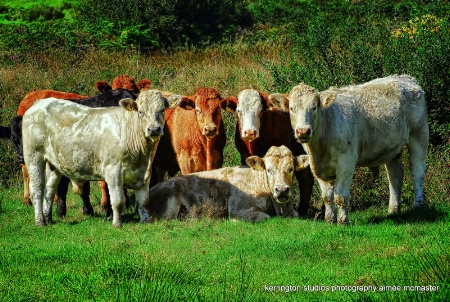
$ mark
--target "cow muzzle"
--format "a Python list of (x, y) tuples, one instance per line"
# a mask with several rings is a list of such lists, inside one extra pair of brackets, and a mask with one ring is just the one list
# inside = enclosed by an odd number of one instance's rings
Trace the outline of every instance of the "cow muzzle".
[(164, 134), (163, 132), (163, 128), (160, 126), (149, 126), (147, 129), (147, 136), (152, 137), (156, 137), (160, 136)]
[(276, 199), (278, 203), (286, 203), (289, 201), (290, 193), (290, 188), (287, 186), (283, 185), (281, 186), (276, 186), (274, 190), (274, 196)]
[(242, 138), (250, 142), (257, 138), (258, 137), (258, 133), (257, 130), (253, 129), (249, 130), (244, 130), (242, 134)]
[(295, 137), (298, 141), (302, 143), (306, 143), (309, 142), (312, 132), (310, 127), (306, 127), (308, 128), (296, 128), (295, 131)]
[(203, 129), (202, 134), (208, 138), (208, 139), (212, 138), (218, 134), (217, 128), (214, 124), (214, 126), (204, 126)]

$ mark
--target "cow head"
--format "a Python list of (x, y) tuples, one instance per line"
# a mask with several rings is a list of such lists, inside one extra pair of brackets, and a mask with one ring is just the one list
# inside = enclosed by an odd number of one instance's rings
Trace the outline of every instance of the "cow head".
[(279, 203), (287, 203), (291, 194), (291, 188), (293, 181), (294, 172), (306, 168), (309, 164), (309, 157), (306, 155), (301, 155), (297, 157), (293, 156), (291, 151), (285, 146), (276, 147), (271, 147), (263, 158), (256, 156), (251, 156), (246, 159), (246, 163), (255, 170), (264, 171), (267, 173), (268, 184), (274, 198)]
[(202, 88), (197, 90), (193, 96), (182, 96), (178, 106), (186, 110), (195, 110), (196, 118), (201, 133), (209, 140), (219, 134), (219, 129), (222, 122), (221, 107), (221, 103), (223, 100), (217, 90), (213, 88)]
[(133, 93), (137, 94), (141, 91), (149, 89), (151, 83), (150, 80), (144, 78), (139, 81), (137, 85), (135, 83), (134, 78), (128, 75), (119, 75), (113, 79), (111, 87), (106, 81), (97, 81), (95, 85), (100, 92), (103, 93), (107, 92), (111, 90), (121, 89), (125, 89)]
[(311, 138), (315, 129), (318, 129), (319, 118), (318, 116), (321, 109), (329, 106), (334, 100), (336, 96), (335, 92), (331, 91), (328, 91), (320, 93), (310, 86), (302, 83), (293, 88), (288, 97), (282, 96), (278, 96), (273, 103), (278, 110), (289, 111), (292, 128), (294, 129), (295, 137), (300, 143), (307, 143)]
[(263, 111), (272, 109), (271, 99), (272, 95), (264, 94), (252, 89), (247, 89), (240, 92), (237, 98), (235, 97), (229, 97), (226, 103), (223, 104), (223, 109), (235, 112), (237, 117), (240, 130), (240, 134), (241, 138), (250, 142), (259, 137), (260, 133), (261, 117)]
[(150, 138), (158, 137), (164, 134), (163, 130), (165, 122), (164, 115), (165, 109), (169, 107), (174, 107), (178, 105), (179, 101), (178, 99), (165, 99), (158, 90), (144, 90), (135, 101), (129, 98), (123, 99), (119, 102), (121, 106), (130, 111), (136, 111), (139, 121), (139, 125), (143, 126), (145, 137)]

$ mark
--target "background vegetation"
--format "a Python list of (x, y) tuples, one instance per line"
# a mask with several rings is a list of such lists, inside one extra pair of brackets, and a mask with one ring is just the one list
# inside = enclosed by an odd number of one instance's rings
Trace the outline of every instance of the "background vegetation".
[[(127, 221), (122, 230), (113, 230), (100, 212), (91, 218), (81, 216), (79, 197), (71, 196), (68, 217), (44, 229), (34, 227), (32, 209), (21, 204), (22, 184), (12, 142), (0, 140), (0, 295), (4, 301), (32, 300), (147, 301), (179, 299), (197, 301), (226, 300), (256, 301), (272, 299), (280, 301), (352, 300), (357, 301), (445, 301), (449, 294), (449, 281), (450, 165), (450, 104), (448, 92), (450, 81), (450, 37), (448, 1), (314, 1), (300, 0), (278, 1), (123, 1), (0, 1), (0, 125), (8, 125), (24, 95), (34, 89), (52, 89), (90, 95), (97, 93), (93, 83), (99, 80), (111, 81), (117, 74), (130, 74), (137, 80), (149, 77), (154, 88), (189, 95), (202, 86), (216, 87), (223, 96), (235, 95), (242, 89), (253, 88), (269, 92), (287, 92), (301, 80), (319, 89), (362, 82), (394, 73), (409, 73), (417, 78), (426, 92), (431, 132), (425, 188), (428, 208), (424, 213), (410, 212), (413, 196), (407, 168), (402, 193), (403, 210), (399, 216), (387, 218), (388, 187), (386, 174), (373, 181), (365, 169), (356, 170), (352, 188), (350, 226), (346, 228), (333, 227), (313, 218), (320, 212), (320, 197), (316, 187), (310, 216), (301, 220), (276, 219), (258, 225), (207, 219), (139, 224), (131, 212), (125, 215)], [(299, 292), (284, 293), (264, 291), (264, 285), (441, 285), (440, 291), (432, 293), (410, 292), (361, 293)], [(228, 141), (225, 153), (225, 166), (236, 166), (240, 162), (233, 143), (235, 117), (224, 112)], [(93, 203), (99, 200), (99, 192), (92, 192)]]

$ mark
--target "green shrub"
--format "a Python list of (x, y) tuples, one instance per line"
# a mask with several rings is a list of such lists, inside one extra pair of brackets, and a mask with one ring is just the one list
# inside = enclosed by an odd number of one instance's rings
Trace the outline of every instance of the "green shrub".
[[(114, 41), (119, 42), (118, 45), (139, 47), (143, 49), (151, 49), (163, 46), (166, 48), (174, 45), (195, 44), (212, 41), (217, 41), (234, 30), (236, 26), (242, 24), (246, 17), (246, 11), (241, 1), (234, 0), (224, 1), (156, 1), (152, 0), (142, 1), (135, 0), (129, 1), (104, 1), (82, 0), (75, 8), (75, 18), (83, 23), (83, 31), (90, 34), (91, 39), (88, 43), (102, 45), (110, 43), (112, 47)], [(112, 26), (104, 27), (105, 23)]]

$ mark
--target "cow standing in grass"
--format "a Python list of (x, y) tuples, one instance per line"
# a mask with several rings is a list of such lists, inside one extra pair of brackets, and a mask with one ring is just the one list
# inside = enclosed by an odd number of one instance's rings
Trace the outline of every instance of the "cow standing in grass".
[(223, 161), (223, 152), (226, 142), (226, 134), (221, 112), (221, 104), (224, 100), (215, 88), (199, 88), (194, 95), (187, 96), (175, 95), (171, 97), (180, 99), (177, 107), (168, 109), (165, 115), (166, 123), (164, 131), (167, 135), (162, 137), (155, 157), (154, 174), (152, 185), (164, 180), (164, 176), (167, 172), (169, 176), (173, 176), (180, 171), (183, 175), (195, 172), (216, 169), (222, 167)]
[(215, 213), (221, 213), (225, 216), (256, 222), (276, 216), (291, 217), (299, 217), (290, 198), (291, 192), (291, 187), (295, 170), (302, 169), (308, 165), (308, 157), (304, 155), (295, 158), (286, 146), (279, 147), (271, 147), (263, 158), (252, 156), (245, 159), (248, 166), (234, 167), (229, 167), (174, 177), (167, 181), (159, 184), (150, 189), (150, 195), (149, 212), (153, 219), (172, 219), (177, 218), (181, 210), (186, 209), (189, 213), (193, 208), (202, 209), (205, 204), (213, 208)]
[[(305, 84), (295, 86), (288, 97), (278, 95), (277, 107), (290, 112), (291, 123), (297, 140), (302, 143), (310, 158), (311, 168), (320, 185), (325, 206), (325, 220), (331, 222), (348, 223), (348, 211), (349, 193), (353, 174), (356, 166), (376, 167), (384, 163), (388, 174), (390, 193), (389, 214), (399, 213), (403, 177), (402, 151), (406, 145), (409, 152), (409, 168), (414, 191), (414, 208), (424, 208), (423, 187), (426, 167), (425, 163), (429, 134), (424, 91), (413, 77), (406, 75), (396, 75), (370, 81), (364, 84), (331, 89), (320, 92)], [(338, 218), (335, 214), (335, 204), (338, 208)]]
[(91, 108), (74, 103), (52, 98), (40, 100), (27, 111), (23, 118), (23, 153), (25, 162), (28, 167), (30, 182), (30, 191), (34, 205), (36, 225), (40, 226), (52, 222), (52, 201), (62, 173), (70, 178), (75, 188), (79, 190), (86, 181), (105, 180), (109, 187), (113, 216), (113, 226), (121, 226), (121, 213), (124, 206), (122, 188), (127, 187), (135, 190), (137, 208), (142, 222), (149, 218), (145, 206), (148, 201), (148, 194), (152, 160), (164, 126), (164, 111), (169, 105), (167, 99), (163, 98), (160, 92), (155, 90), (147, 90), (142, 92), (136, 100), (124, 99), (120, 101), (120, 107), (102, 108)]

